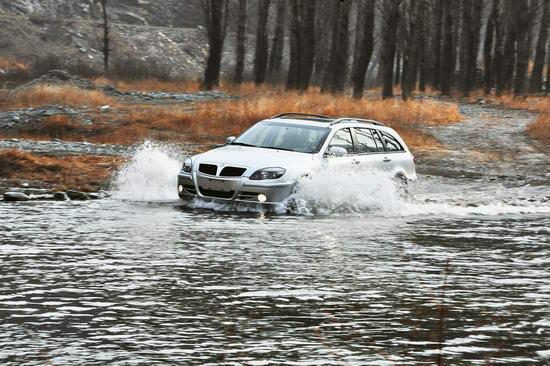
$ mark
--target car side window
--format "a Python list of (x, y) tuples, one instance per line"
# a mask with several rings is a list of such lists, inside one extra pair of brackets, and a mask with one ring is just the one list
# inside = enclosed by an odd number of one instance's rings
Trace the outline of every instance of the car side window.
[(348, 154), (352, 154), (354, 149), (353, 146), (353, 142), (350, 128), (346, 128), (339, 130), (335, 133), (330, 142), (328, 148), (327, 152), (333, 147), (340, 147), (346, 150)]
[(392, 136), (386, 133), (382, 133), (386, 146), (386, 150), (389, 151), (404, 151), (404, 150), (400, 143)]
[(370, 129), (364, 128), (355, 128), (355, 131), (358, 145), (357, 148), (357, 152), (360, 154), (376, 152), (378, 151), (378, 149)]
[(374, 138), (375, 143), (377, 147), (377, 151), (382, 152), (385, 150), (380, 135), (379, 131), (373, 130), (371, 130), (372, 134)]

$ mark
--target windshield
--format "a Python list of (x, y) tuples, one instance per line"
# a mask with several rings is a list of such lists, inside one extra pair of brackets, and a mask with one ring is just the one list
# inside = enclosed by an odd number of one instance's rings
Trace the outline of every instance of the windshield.
[(306, 153), (315, 153), (319, 151), (330, 129), (326, 127), (301, 125), (277, 122), (261, 122), (256, 124), (246, 131), (231, 144), (235, 145), (239, 145), (292, 151)]

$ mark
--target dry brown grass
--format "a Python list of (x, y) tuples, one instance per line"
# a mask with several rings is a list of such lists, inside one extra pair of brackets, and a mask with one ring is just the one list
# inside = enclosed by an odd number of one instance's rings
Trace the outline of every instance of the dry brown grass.
[(176, 93), (193, 93), (198, 91), (202, 88), (200, 82), (196, 81), (164, 81), (152, 78), (140, 80), (131, 81), (115, 80), (102, 77), (94, 80), (94, 83), (98, 85), (113, 85), (117, 90), (124, 91), (158, 91)]
[(13, 58), (0, 57), (0, 68), (6, 71), (11, 72), (25, 72), (29, 70), (29, 66), (27, 63), (13, 59)]
[(256, 122), (282, 112), (300, 112), (322, 114), (333, 117), (345, 116), (378, 120), (399, 131), (413, 149), (427, 149), (440, 148), (435, 140), (421, 131), (420, 127), (424, 125), (453, 123), (462, 119), (456, 104), (427, 100), (413, 100), (405, 102), (399, 99), (382, 100), (370, 99), (355, 100), (349, 96), (322, 94), (315, 90), (304, 93), (294, 92), (284, 92), (280, 89), (267, 87), (257, 88), (246, 84), (232, 91), (249, 96), (239, 99), (215, 101), (194, 104), (190, 111), (190, 105), (181, 106), (121, 105), (116, 114), (95, 116), (96, 122), (93, 126), (84, 126), (74, 122), (67, 116), (50, 117), (40, 127), (18, 132), (28, 135), (54, 137), (95, 142), (132, 144), (144, 138), (155, 138), (169, 141), (222, 142), (226, 136), (239, 134)]
[(44, 183), (49, 187), (62, 190), (69, 189), (76, 189), (86, 191), (97, 191), (105, 181), (113, 170), (121, 163), (120, 158), (93, 156), (41, 156), (26, 152), (14, 149), (0, 150), (0, 175), (3, 179), (16, 181), (18, 180), (39, 181)]
[(490, 102), (505, 108), (514, 109), (523, 109), (536, 112), (544, 110), (550, 103), (550, 97), (546, 96), (536, 96), (516, 97), (511, 93), (505, 93), (500, 96), (485, 96), (484, 98)]
[(262, 95), (233, 101), (224, 101), (200, 104), (195, 111), (183, 115), (178, 120), (177, 126), (186, 129), (196, 136), (212, 136), (219, 138), (229, 135), (236, 135), (260, 120), (285, 111), (321, 114), (333, 117), (345, 116), (378, 120), (395, 129), (404, 135), (409, 144), (417, 148), (426, 148), (434, 146), (434, 140), (419, 131), (419, 125), (444, 124), (460, 121), (461, 116), (455, 104), (432, 101), (409, 101), (405, 102), (397, 99), (385, 100), (374, 100), (368, 99), (356, 100), (347, 96), (335, 96), (310, 92), (306, 93), (288, 92), (283, 94)]
[(531, 124), (528, 128), (528, 132), (532, 137), (540, 139), (546, 142), (550, 142), (550, 105), (546, 103), (546, 106), (541, 111), (535, 122)]
[(69, 85), (38, 85), (28, 89), (20, 91), (10, 96), (8, 102), (11, 107), (20, 108), (35, 107), (54, 104), (71, 106), (72, 107), (93, 106), (110, 105), (112, 106), (117, 104), (116, 100), (100, 91), (94, 90), (87, 90)]

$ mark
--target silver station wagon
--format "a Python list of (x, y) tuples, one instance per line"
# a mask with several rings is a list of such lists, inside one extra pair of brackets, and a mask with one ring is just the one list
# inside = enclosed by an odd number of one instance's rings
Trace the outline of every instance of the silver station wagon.
[(348, 169), (364, 171), (366, 180), (375, 169), (387, 172), (401, 185), (416, 179), (415, 167), (413, 157), (402, 138), (394, 130), (375, 121), (353, 118), (331, 118), (320, 115), (296, 113), (284, 113), (259, 122), (254, 125), (238, 137), (228, 137), (224, 146), (191, 157), (185, 161), (178, 175), (178, 189), (179, 197), (186, 200), (195, 198), (226, 202), (239, 202), (261, 204), (279, 204), (291, 195), (298, 181), (322, 169), (335, 168), (334, 173)]

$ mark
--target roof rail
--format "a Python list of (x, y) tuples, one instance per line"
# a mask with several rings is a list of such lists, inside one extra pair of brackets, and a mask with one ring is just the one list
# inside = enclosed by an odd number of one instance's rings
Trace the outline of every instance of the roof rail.
[(338, 118), (333, 120), (330, 124), (333, 125), (339, 123), (348, 121), (353, 122), (358, 122), (371, 124), (381, 126), (385, 126), (385, 125), (377, 121), (364, 119), (347, 117), (343, 117), (345, 118)]
[(300, 117), (305, 119), (309, 118), (324, 119), (329, 119), (327, 116), (314, 114), (304, 113), (290, 112), (288, 113), (282, 113), (271, 117), (271, 119), (278, 118), (282, 118), (295, 116)]

